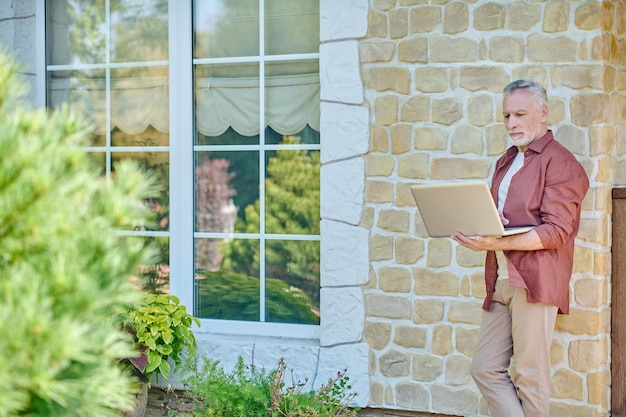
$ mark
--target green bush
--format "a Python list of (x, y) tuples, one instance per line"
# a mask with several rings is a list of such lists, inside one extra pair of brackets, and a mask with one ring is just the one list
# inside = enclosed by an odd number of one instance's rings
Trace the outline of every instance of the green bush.
[(240, 356), (234, 372), (226, 373), (216, 360), (205, 359), (202, 367), (198, 369), (195, 361), (190, 361), (186, 366), (184, 383), (189, 389), (187, 395), (193, 399), (194, 406), (189, 415), (197, 417), (333, 417), (357, 417), (358, 408), (350, 408), (348, 404), (356, 394), (352, 392), (346, 370), (339, 372), (325, 384), (314, 390), (305, 390), (308, 381), (295, 381), (291, 375), (292, 382), (288, 385), (285, 381), (289, 372), (285, 361), (281, 358), (276, 369), (270, 373), (252, 366), (245, 366)]
[(140, 293), (131, 286), (129, 277), (138, 275), (138, 265), (153, 262), (152, 251), (146, 248), (144, 241), (121, 236), (115, 229), (127, 229), (144, 224), (149, 212), (142, 201), (157, 193), (152, 183), (131, 164), (116, 166), (116, 180), (100, 178), (101, 171), (83, 149), (88, 127), (81, 117), (65, 108), (54, 111), (31, 111), (20, 105), (25, 87), (15, 78), (18, 68), (11, 57), (0, 52), (0, 208), (0, 416), (117, 416), (118, 410), (132, 407), (137, 383), (121, 366), (118, 359), (135, 354), (131, 338), (122, 329), (119, 317), (127, 307), (136, 303)]

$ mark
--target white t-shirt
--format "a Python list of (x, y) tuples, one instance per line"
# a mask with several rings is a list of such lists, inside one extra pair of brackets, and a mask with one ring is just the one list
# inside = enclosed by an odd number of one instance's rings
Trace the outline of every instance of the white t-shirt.
[[(498, 190), (498, 208), (499, 212), (502, 212), (506, 199), (512, 176), (522, 168), (524, 164), (524, 152), (518, 152), (512, 164), (509, 168), (502, 181)], [(508, 279), (508, 270), (505, 256), (502, 251), (496, 251), (496, 254), (498, 266), (498, 271), (497, 273), (498, 279)]]

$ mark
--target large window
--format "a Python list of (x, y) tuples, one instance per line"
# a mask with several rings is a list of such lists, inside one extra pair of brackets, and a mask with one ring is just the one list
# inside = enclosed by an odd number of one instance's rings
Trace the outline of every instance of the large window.
[(155, 213), (155, 222), (123, 233), (144, 237), (160, 247), (161, 262), (144, 267), (152, 290), (188, 294), (182, 298), (193, 306), (196, 315), (226, 329), (249, 323), (313, 325), (319, 324), (319, 77), (318, 72), (319, 22), (319, 0), (198, 0), (191, 2), (176, 0), (47, 0), (46, 9), (47, 102), (53, 108), (66, 102), (82, 110), (95, 126), (88, 149), (101, 164), (103, 175), (114, 175), (116, 161), (132, 158), (157, 175), (163, 186), (161, 196), (148, 202)]

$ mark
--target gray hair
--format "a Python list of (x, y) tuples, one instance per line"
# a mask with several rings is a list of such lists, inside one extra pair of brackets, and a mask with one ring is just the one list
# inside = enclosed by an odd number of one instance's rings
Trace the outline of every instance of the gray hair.
[(503, 90), (504, 96), (511, 94), (514, 90), (519, 89), (526, 89), (532, 96), (535, 101), (540, 107), (548, 105), (548, 100), (546, 91), (541, 85), (534, 81), (526, 80), (517, 80), (507, 85)]

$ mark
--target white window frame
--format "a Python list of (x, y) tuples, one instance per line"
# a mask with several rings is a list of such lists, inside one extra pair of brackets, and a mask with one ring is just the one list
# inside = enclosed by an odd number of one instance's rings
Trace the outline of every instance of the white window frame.
[[(158, 147), (162, 151), (170, 151), (170, 232), (142, 232), (142, 236), (169, 237), (170, 255), (170, 292), (180, 298), (182, 303), (192, 312), (194, 304), (194, 236), (214, 237), (206, 233), (194, 233), (194, 150), (203, 150), (208, 147), (194, 146), (194, 98), (193, 72), (194, 64), (204, 64), (246, 62), (259, 62), (259, 92), (260, 108), (264, 108), (265, 62), (293, 59), (319, 59), (319, 53), (292, 55), (264, 56), (264, 21), (262, 17), (264, 10), (264, 0), (260, 0), (260, 52), (258, 57), (199, 59), (193, 59), (193, 41), (192, 0), (168, 0), (169, 50), (168, 64), (169, 72), (169, 112), (170, 118), (169, 147)], [(260, 321), (253, 322), (230, 320), (201, 319), (202, 327), (197, 331), (235, 335), (301, 338), (306, 339), (320, 339), (320, 325), (311, 325), (263, 322), (263, 315)], [(45, 0), (37, 0), (36, 9), (39, 19), (37, 23), (37, 37), (42, 40), (43, 50), (38, 54), (37, 89), (38, 106), (46, 106), (46, 82), (47, 76), (45, 42)], [(264, 145), (264, 112), (260, 111), (260, 139), (258, 149), (261, 153), (276, 146)], [(260, 157), (260, 172), (261, 196), (264, 188), (264, 158)], [(321, 145), (294, 145), (293, 149), (320, 149)], [(264, 212), (264, 199), (261, 199), (261, 220)], [(260, 276), (264, 276), (264, 264), (261, 263)], [(261, 312), (263, 312), (265, 299), (261, 297)], [(115, 147), (115, 151), (125, 151), (120, 147)], [(264, 291), (264, 279), (260, 290)], [(260, 237), (269, 237), (268, 233)]]

